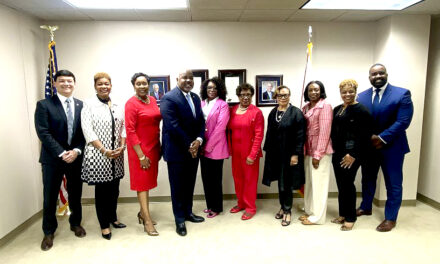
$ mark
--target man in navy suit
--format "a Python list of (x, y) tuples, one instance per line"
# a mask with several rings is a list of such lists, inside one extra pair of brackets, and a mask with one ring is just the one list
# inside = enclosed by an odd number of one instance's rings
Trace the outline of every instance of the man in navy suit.
[(369, 79), (373, 87), (359, 94), (358, 101), (367, 107), (370, 111), (374, 119), (374, 123), (373, 134), (371, 138), (372, 148), (364, 164), (362, 164), (362, 202), (357, 212), (358, 216), (372, 214), (372, 204), (376, 188), (377, 175), (380, 167), (382, 168), (387, 192), (387, 200), (385, 206), (385, 219), (381, 224), (377, 226), (376, 230), (382, 232), (391, 231), (395, 226), (402, 199), (403, 166), (405, 154), (410, 151), (406, 134), (406, 130), (410, 125), (413, 114), (413, 105), (410, 91), (406, 89), (394, 86), (388, 83), (388, 75), (385, 66), (381, 64), (374, 64), (369, 71)]
[(87, 234), (81, 225), (82, 213), (81, 203), (82, 187), (82, 182), (80, 178), (81, 171), (82, 155), (84, 149), (85, 141), (82, 131), (80, 114), (83, 106), (82, 101), (72, 97), (75, 86), (75, 76), (70, 71), (64, 70), (59, 70), (55, 76), (55, 84), (58, 94), (54, 95), (50, 98), (42, 100), (37, 103), (35, 114), (35, 125), (38, 136), (42, 143), (40, 158), (39, 160), (42, 165), (43, 181), (43, 204), (43, 221), (42, 228), (44, 233), (44, 237), (41, 246), (41, 250), (49, 250), (53, 245), (54, 234), (58, 226), (55, 214), (56, 210), (56, 205), (63, 175), (66, 175), (67, 183), (68, 200), (71, 211), (69, 219), (71, 229), (77, 237), (83, 237)]
[(203, 141), (205, 127), (205, 123), (201, 107), (201, 103), (199, 97), (190, 91), (194, 87), (193, 73), (189, 70), (179, 74), (177, 86), (169, 92), (164, 95), (160, 104), (160, 111), (163, 119), (162, 138), (162, 147), (164, 159), (167, 163), (171, 192), (172, 204), (176, 225), (176, 232), (183, 237), (187, 234), (185, 221), (189, 221), (197, 223), (205, 221), (203, 217), (197, 216), (192, 213), (193, 195), (199, 159), (198, 155), (198, 151)]

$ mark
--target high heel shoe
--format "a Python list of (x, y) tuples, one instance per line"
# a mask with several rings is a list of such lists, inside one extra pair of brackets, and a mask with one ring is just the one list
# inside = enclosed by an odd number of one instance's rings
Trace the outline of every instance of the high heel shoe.
[(111, 232), (107, 234), (103, 234), (102, 232), (102, 237), (107, 240), (110, 240), (112, 236), (112, 233)]
[(283, 209), (280, 209), (279, 212), (278, 211), (275, 215), (275, 219), (282, 219), (283, 217), (283, 213), (284, 213)]
[[(139, 224), (144, 224), (145, 222), (143, 218), (144, 217), (142, 217), (140, 212), (139, 211), (137, 215)], [(158, 223), (153, 220), (151, 220), (153, 225), (158, 225), (156, 224)]]
[[(291, 214), (290, 210), (289, 212), (284, 211), (283, 218), (281, 222), (282, 227), (283, 226), (287, 226), (290, 225), (291, 221)], [(290, 220), (287, 220), (288, 219)]]
[(115, 228), (126, 228), (127, 226), (125, 224), (121, 223), (111, 222), (111, 225)]
[(151, 228), (149, 231), (148, 228), (148, 223), (145, 223), (144, 226), (144, 232), (145, 232), (150, 236), (158, 236), (159, 234), (155, 228), (154, 227), (153, 225), (152, 227), (152, 231)]

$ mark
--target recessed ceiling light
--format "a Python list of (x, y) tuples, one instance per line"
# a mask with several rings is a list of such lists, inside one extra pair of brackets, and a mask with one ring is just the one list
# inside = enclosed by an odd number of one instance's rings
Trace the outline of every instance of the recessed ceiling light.
[(75, 7), (83, 9), (187, 9), (187, 0), (62, 0), (65, 2)]
[(325, 9), (348, 10), (401, 10), (425, 0), (310, 0), (300, 8), (302, 9)]

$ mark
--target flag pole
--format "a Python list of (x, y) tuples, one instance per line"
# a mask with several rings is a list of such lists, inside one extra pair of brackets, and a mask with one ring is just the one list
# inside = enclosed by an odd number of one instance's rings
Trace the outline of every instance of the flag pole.
[(307, 71), (309, 63), (311, 59), (311, 55), (313, 46), (312, 41), (312, 26), (309, 25), (308, 32), (308, 37), (307, 52), (305, 69), (304, 74), (302, 89), (300, 105), (300, 108), (302, 108), (304, 96), (306, 77), (307, 79)]

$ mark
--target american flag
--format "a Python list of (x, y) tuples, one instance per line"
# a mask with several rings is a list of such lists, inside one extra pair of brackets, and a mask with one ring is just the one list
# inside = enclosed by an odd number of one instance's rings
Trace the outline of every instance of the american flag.
[(54, 76), (58, 70), (57, 63), (56, 53), (55, 48), (55, 44), (57, 44), (53, 41), (51, 41), (48, 46), (49, 50), (49, 62), (46, 76), (45, 91), (45, 98), (49, 98), (56, 94), (57, 93), (56, 89), (54, 85)]

